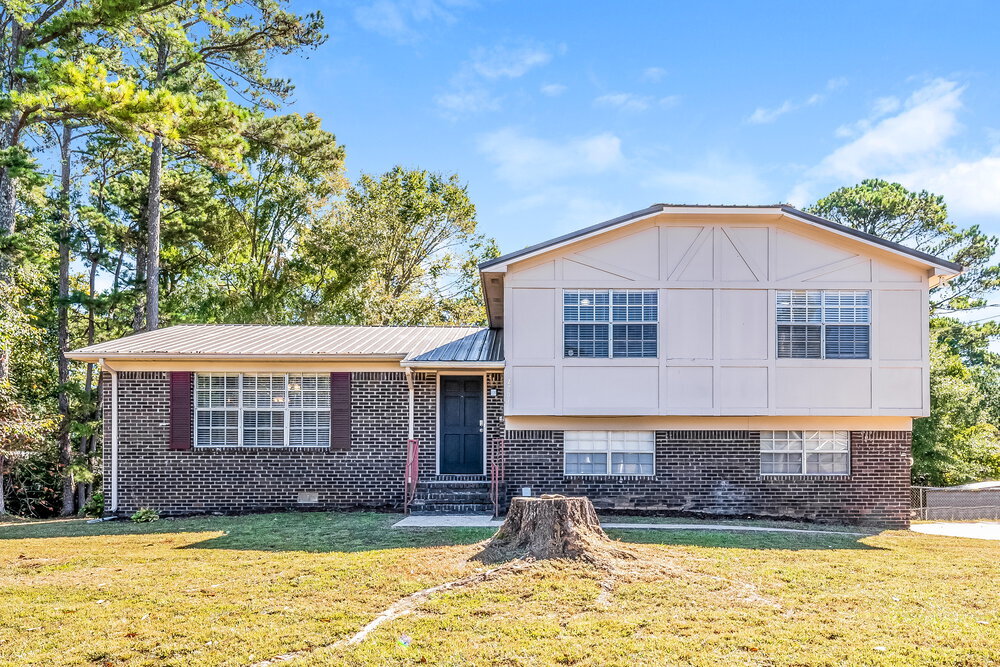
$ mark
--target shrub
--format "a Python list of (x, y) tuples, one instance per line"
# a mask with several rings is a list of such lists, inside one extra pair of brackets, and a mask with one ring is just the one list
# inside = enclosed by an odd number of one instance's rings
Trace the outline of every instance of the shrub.
[(82, 513), (87, 516), (100, 517), (104, 514), (104, 499), (102, 491), (95, 491), (82, 509)]
[(148, 508), (142, 508), (131, 516), (131, 520), (134, 522), (139, 523), (151, 522), (159, 520), (160, 516), (154, 509)]

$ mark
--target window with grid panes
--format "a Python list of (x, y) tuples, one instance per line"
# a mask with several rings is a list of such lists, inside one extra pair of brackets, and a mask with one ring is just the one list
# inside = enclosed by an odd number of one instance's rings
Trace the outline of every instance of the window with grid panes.
[(564, 436), (564, 474), (569, 475), (639, 475), (650, 476), (654, 474), (655, 437), (653, 431), (565, 431)]
[(760, 465), (761, 474), (770, 475), (846, 475), (850, 473), (850, 440), (848, 431), (762, 431), (760, 443), (761, 460)]
[(870, 292), (865, 290), (778, 290), (777, 295), (776, 311), (777, 329), (777, 358), (832, 359), (868, 359), (870, 354)]
[(611, 357), (656, 357), (658, 352), (658, 292), (654, 290), (565, 290), (563, 296), (564, 356), (592, 358)]
[(327, 373), (252, 374), (197, 373), (195, 382), (195, 445), (207, 447), (291, 447), (328, 446), (330, 430), (330, 379)]

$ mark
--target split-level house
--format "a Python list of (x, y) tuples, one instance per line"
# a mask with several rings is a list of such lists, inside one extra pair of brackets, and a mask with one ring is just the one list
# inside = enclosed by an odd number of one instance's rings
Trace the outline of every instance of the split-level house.
[(899, 526), (908, 525), (912, 419), (928, 415), (928, 289), (962, 271), (961, 266), (785, 206), (740, 207), (656, 205), (486, 262), (480, 266), (489, 327), (410, 327), (179, 325), (90, 346), (68, 356), (102, 365), (105, 502), (109, 513), (127, 514), (146, 506), (165, 514), (319, 508), (405, 508), (416, 511), (489, 511), (519, 494), (585, 495), (607, 510), (756, 515)]

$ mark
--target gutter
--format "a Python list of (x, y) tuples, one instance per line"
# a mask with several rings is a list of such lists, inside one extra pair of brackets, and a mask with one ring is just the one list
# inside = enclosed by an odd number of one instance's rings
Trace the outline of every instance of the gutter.
[(476, 369), (502, 369), (506, 366), (504, 361), (419, 361), (403, 360), (399, 364), (406, 369), (415, 368), (453, 368)]
[(101, 357), (99, 361), (100, 366), (107, 369), (111, 375), (112, 384), (111, 389), (111, 431), (109, 435), (110, 439), (111, 465), (110, 496), (110, 512), (117, 512), (118, 506), (118, 443), (119, 439), (118, 418), (118, 412), (119, 380), (118, 371), (106, 364), (105, 358)]
[(73, 360), (94, 362), (104, 358), (140, 361), (314, 361), (388, 361), (403, 360), (406, 356), (398, 353), (346, 355), (338, 354), (258, 354), (224, 353), (203, 354), (195, 352), (189, 353), (141, 353), (119, 352), (89, 352), (79, 350), (66, 353), (66, 357)]
[(408, 387), (408, 440), (413, 440), (415, 429), (414, 425), (415, 403), (415, 396), (414, 383), (412, 371), (409, 367), (405, 367), (405, 375)]

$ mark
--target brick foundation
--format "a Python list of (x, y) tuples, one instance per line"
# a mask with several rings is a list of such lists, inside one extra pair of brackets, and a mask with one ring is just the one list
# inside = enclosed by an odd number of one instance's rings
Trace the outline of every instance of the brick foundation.
[(904, 431), (867, 431), (851, 433), (851, 474), (847, 476), (761, 476), (759, 472), (759, 432), (738, 431), (656, 431), (655, 476), (585, 476), (567, 477), (563, 475), (562, 431), (506, 431), (508, 493), (518, 494), (523, 486), (531, 486), (533, 494), (552, 493), (588, 496), (599, 509), (673, 513), (700, 513), (718, 515), (752, 515), (903, 528), (909, 526), (911, 433)]

